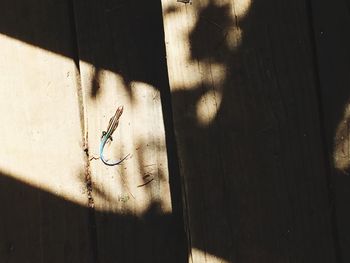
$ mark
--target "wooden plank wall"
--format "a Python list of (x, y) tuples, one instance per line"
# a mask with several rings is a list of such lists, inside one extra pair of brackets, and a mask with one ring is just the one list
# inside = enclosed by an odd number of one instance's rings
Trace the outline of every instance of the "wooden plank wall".
[(190, 262), (332, 262), (336, 261), (328, 195), (328, 186), (317, 94), (317, 79), (314, 68), (313, 51), (310, 34), (308, 7), (304, 1), (223, 1), (199, 0), (187, 5), (170, 0), (163, 0), (163, 10), (165, 37), (176, 137), (182, 178), (184, 182), (185, 222), (190, 250)]
[[(195, 0), (191, 5), (169, 0), (155, 1), (117, 0), (30, 1), (4, 0), (0, 13), (0, 124), (0, 262), (193, 262), (237, 262), (244, 263), (269, 262), (349, 262), (350, 229), (349, 225), (349, 116), (350, 22), (350, 1), (305, 1)], [(106, 167), (97, 159), (100, 137), (118, 105), (124, 105), (124, 113), (113, 141), (106, 148), (106, 154), (111, 160), (131, 154), (121, 167)], [(161, 14), (163, 15), (167, 61), (165, 55), (163, 28)], [(180, 169), (181, 183), (177, 177), (177, 160)], [(173, 144), (174, 131), (176, 136), (177, 153)]]

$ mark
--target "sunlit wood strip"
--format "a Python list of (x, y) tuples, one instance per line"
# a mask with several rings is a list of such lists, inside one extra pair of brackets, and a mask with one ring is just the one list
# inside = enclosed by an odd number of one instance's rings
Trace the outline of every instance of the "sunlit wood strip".
[(69, 5), (64, 1), (2, 1), (0, 15), (0, 146), (1, 213), (0, 220), (0, 262), (87, 262), (91, 255), (88, 221), (86, 188), (84, 178), (84, 156), (78, 94), (78, 71), (74, 62), (75, 53), (69, 14)]
[[(181, 233), (178, 229), (178, 223), (174, 218), (172, 208), (164, 124), (161, 100), (161, 90), (167, 88), (165, 62), (165, 54), (161, 52), (163, 43), (162, 35), (160, 4), (155, 1), (150, 3), (134, 1), (86, 1), (74, 0), (80, 63), (80, 68), (84, 97), (87, 128), (87, 139), (89, 152), (92, 187), (92, 206), (96, 212), (96, 227), (99, 262), (178, 262), (184, 251), (178, 251)], [(123, 106), (124, 110), (117, 129), (113, 135), (113, 141), (105, 146), (104, 156), (112, 162), (125, 156), (131, 154), (121, 165), (111, 167), (103, 164), (98, 158), (101, 135), (118, 106)], [(104, 212), (115, 216), (115, 220), (108, 220), (103, 216)], [(83, 59), (89, 57), (88, 63)]]

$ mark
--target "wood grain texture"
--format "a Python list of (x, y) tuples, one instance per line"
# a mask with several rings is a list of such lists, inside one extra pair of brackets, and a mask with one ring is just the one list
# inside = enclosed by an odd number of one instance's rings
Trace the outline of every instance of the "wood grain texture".
[(185, 215), (191, 262), (335, 262), (335, 255), (327, 187), (325, 161), (323, 153), (314, 69), (308, 22), (308, 12), (304, 1), (194, 1), (191, 6), (168, 0), (162, 0), (168, 66), (174, 116), (174, 123), (181, 173), (184, 183)]
[[(99, 160), (91, 160), (90, 165), (92, 188), (91, 207), (95, 209), (94, 219), (96, 230), (96, 262), (182, 262), (186, 255), (182, 238), (181, 219), (173, 215), (169, 178), (167, 152), (161, 97), (162, 89), (169, 86), (164, 81), (164, 58), (160, 4), (157, 0), (150, 4), (133, 1), (85, 1), (75, 0), (74, 3), (82, 85), (84, 98), (86, 133), (90, 157), (98, 156), (99, 145), (102, 131), (106, 129), (109, 121), (118, 106), (123, 105), (124, 111), (113, 140), (105, 149), (105, 155), (112, 161), (130, 153), (130, 156), (121, 166), (107, 167)], [(85, 57), (94, 58), (84, 62)]]
[(349, 127), (350, 109), (349, 105), (350, 91), (350, 77), (349, 73), (350, 67), (350, 37), (349, 33), (350, 27), (350, 1), (334, 1), (331, 5), (325, 1), (311, 1), (312, 20), (316, 49), (316, 57), (319, 80), (320, 98), (322, 106), (323, 118), (323, 130), (327, 144), (327, 150), (330, 166), (330, 181), (331, 201), (333, 221), (335, 225), (334, 235), (337, 249), (338, 262), (349, 262), (350, 258), (350, 227), (348, 223), (350, 219), (349, 207), (350, 203), (350, 197), (349, 193), (350, 185), (350, 179), (349, 175), (350, 167), (350, 139)]
[[(68, 1), (18, 1), (2, 1), (0, 15), (0, 120), (1, 124), (0, 135), (0, 206), (1, 210), (0, 221), (0, 262), (92, 262), (88, 223), (87, 198), (83, 173), (84, 167), (84, 153), (82, 147), (82, 137), (77, 89), (77, 69), (72, 58), (75, 56), (70, 22)], [(62, 56), (34, 43), (45, 43), (60, 50), (66, 50), (67, 57)], [(31, 42), (24, 36), (30, 36)]]

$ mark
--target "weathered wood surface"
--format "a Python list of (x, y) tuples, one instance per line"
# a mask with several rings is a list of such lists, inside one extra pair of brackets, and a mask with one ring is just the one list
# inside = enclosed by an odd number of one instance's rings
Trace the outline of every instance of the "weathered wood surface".
[(336, 262), (327, 186), (327, 175), (320, 129), (317, 94), (317, 82), (314, 72), (313, 51), (310, 39), (308, 10), (305, 1), (193, 1), (193, 5), (186, 5), (170, 0), (162, 0), (165, 36), (175, 129), (180, 165), (180, 170), (184, 183), (185, 215), (191, 262)]
[[(184, 193), (183, 197), (189, 254), (183, 239), (176, 161), (172, 140), (171, 107), (164, 51), (160, 1), (72, 1), (2, 1), (0, 16), (0, 124), (0, 262), (180, 262), (205, 262), (349, 262), (349, 244), (349, 136), (348, 128), (349, 110), (349, 1), (310, 1), (309, 7), (302, 1), (199, 0), (187, 5), (171, 0), (162, 0), (174, 121)], [(125, 111), (113, 141), (105, 150), (111, 161), (128, 153), (132, 155), (121, 167), (106, 167), (99, 160), (89, 159), (97, 156), (100, 136), (118, 105), (125, 105)]]
[(350, 93), (350, 14), (350, 1), (333, 1), (332, 4), (323, 0), (318, 1), (311, 1), (311, 12), (316, 48), (316, 59), (318, 63), (315, 66), (318, 71), (323, 120), (323, 130), (327, 144), (327, 148), (331, 174), (330, 179), (332, 218), (335, 226), (334, 233), (335, 243), (337, 251), (337, 262), (350, 262), (350, 215), (349, 211), (350, 203), (350, 196), (349, 192), (350, 186), (350, 146), (349, 142), (350, 138), (349, 128), (350, 114), (350, 107), (349, 103)]
[[(69, 7), (65, 1), (1, 1), (0, 22), (0, 158), (0, 262), (26, 262), (30, 263), (47, 262), (91, 262), (91, 249), (88, 224), (87, 198), (84, 179), (84, 153), (82, 147), (82, 137), (77, 87), (77, 69), (74, 63), (74, 50), (72, 46), (72, 31), (69, 18)], [(65, 50), (67, 57), (35, 45), (35, 43), (44, 43), (59, 50)], [(22, 42), (29, 39), (32, 41)]]
[(106, 128), (118, 105), (124, 105), (124, 112), (120, 119), (120, 123), (110, 147), (106, 147), (106, 154), (111, 160), (118, 159), (130, 153), (130, 157), (119, 166), (107, 167), (99, 160), (90, 160), (92, 190), (90, 204), (96, 211), (94, 218), (96, 230), (95, 262), (183, 262), (187, 257), (183, 237), (182, 218), (174, 214), (171, 199), (165, 132), (162, 109), (162, 89), (168, 88), (165, 76), (166, 72), (165, 55), (163, 44), (160, 2), (149, 3), (136, 1), (85, 1), (75, 0), (74, 5), (82, 87), (84, 100), (86, 131), (89, 153), (89, 157), (97, 156), (102, 131)]

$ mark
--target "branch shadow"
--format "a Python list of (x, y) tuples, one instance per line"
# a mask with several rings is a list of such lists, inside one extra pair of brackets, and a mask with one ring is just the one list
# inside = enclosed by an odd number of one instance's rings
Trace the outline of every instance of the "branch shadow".
[[(178, 87), (171, 95), (176, 114), (174, 118), (176, 133), (181, 163), (181, 175), (185, 177), (188, 223), (191, 233), (190, 245), (231, 262), (286, 262), (295, 260), (318, 261), (334, 261), (335, 241), (331, 233), (334, 226), (329, 216), (326, 162), (321, 135), (316, 76), (314, 70), (308, 10), (303, 3), (277, 3), (273, 1), (253, 1), (247, 13), (239, 18), (232, 13), (232, 6), (209, 0), (207, 5), (194, 1), (197, 21), (189, 33), (190, 51), (189, 61), (203, 71), (199, 85)], [(225, 78), (218, 84), (204, 76), (212, 73), (206, 69), (218, 65), (225, 69)], [(241, 39), (232, 48), (230, 34), (233, 28), (238, 28)], [(200, 114), (211, 112), (212, 104), (217, 105), (212, 118), (207, 122), (201, 122)], [(326, 251), (322, 256), (318, 251), (321, 246)], [(202, 104), (207, 110), (201, 111)], [(303, 221), (303, 226), (296, 223)], [(320, 216), (325, 220), (319, 221)]]

